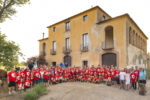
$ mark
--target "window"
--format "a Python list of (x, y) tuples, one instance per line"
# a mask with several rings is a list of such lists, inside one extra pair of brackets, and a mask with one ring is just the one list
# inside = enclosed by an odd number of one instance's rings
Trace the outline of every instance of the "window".
[(84, 16), (83, 17), (83, 21), (87, 21), (87, 15), (86, 15)]
[(45, 53), (46, 49), (46, 43), (43, 43), (43, 48), (42, 55), (45, 56), (46, 56), (46, 51)]
[(67, 22), (66, 23), (66, 31), (70, 30), (70, 21), (69, 21)]
[(103, 22), (105, 20), (105, 16), (103, 16), (102, 19)]
[(86, 67), (84, 66), (88, 67), (88, 61), (83, 61), (83, 67)]
[(52, 66), (56, 66), (56, 62), (52, 62)]
[(89, 42), (88, 33), (84, 34), (83, 33), (82, 39), (82, 43), (83, 47), (87, 47), (89, 44)]
[(56, 27), (53, 27), (53, 32), (57, 31), (56, 30)]
[(66, 38), (66, 49), (70, 49), (70, 38)]
[(52, 48), (53, 51), (56, 51), (56, 41), (53, 41)]

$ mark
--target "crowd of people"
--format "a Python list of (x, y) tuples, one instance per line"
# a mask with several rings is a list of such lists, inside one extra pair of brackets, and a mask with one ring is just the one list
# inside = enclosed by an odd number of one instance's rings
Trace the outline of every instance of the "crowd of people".
[(8, 84), (9, 94), (15, 93), (16, 90), (19, 91), (23, 90), (26, 91), (26, 89), (31, 88), (36, 85), (40, 83), (44, 83), (45, 86), (51, 86), (51, 85), (60, 83), (65, 82), (77, 82), (75, 81), (84, 82), (88, 82), (97, 84), (102, 83), (104, 83), (109, 86), (113, 85), (119, 87), (120, 89), (124, 89), (128, 90), (132, 88), (134, 90), (136, 90), (139, 83), (146, 84), (146, 71), (141, 67), (142, 68), (138, 68), (138, 66), (133, 67), (129, 69), (125, 68), (120, 69), (112, 66), (111, 67), (107, 66), (103, 67), (100, 66), (96, 67), (95, 66), (89, 67), (65, 67), (63, 68), (59, 67), (55, 67), (49, 66), (51, 67), (45, 66), (41, 66), (36, 69), (35, 68), (29, 69), (30, 68), (24, 69), (20, 69), (19, 71), (15, 71), (15, 70), (13, 67), (11, 70), (8, 74)]

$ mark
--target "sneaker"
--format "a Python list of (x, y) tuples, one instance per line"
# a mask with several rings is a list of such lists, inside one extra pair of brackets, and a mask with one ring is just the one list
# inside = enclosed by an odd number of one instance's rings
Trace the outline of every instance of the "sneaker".
[(7, 93), (10, 95), (13, 93), (9, 92)]
[(17, 92), (13, 90), (12, 93), (16, 94), (15, 93)]

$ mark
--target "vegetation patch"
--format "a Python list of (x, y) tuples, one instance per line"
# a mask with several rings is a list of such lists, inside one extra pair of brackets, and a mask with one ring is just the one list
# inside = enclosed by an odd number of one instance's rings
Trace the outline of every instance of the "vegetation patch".
[(149, 66), (146, 70), (146, 74), (147, 76), (146, 75), (147, 79), (150, 79), (150, 68)]
[(40, 84), (36, 86), (35, 87), (28, 91), (24, 94), (24, 100), (36, 100), (41, 96), (47, 93), (46, 86), (45, 88), (44, 84)]

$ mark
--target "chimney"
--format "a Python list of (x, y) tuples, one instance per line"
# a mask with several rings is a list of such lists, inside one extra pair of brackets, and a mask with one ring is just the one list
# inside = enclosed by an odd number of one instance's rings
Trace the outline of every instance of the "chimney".
[(43, 31), (42, 35), (43, 33), (43, 38), (44, 40), (45, 33)]

